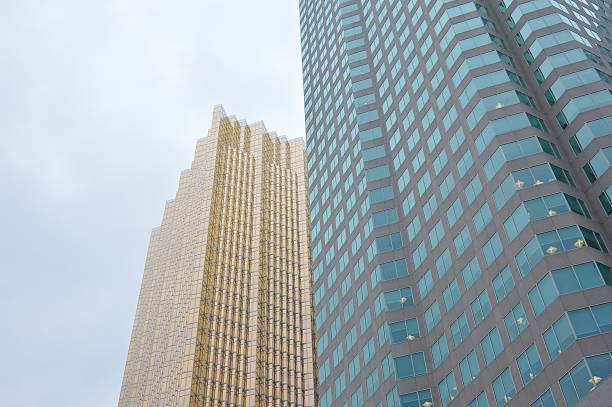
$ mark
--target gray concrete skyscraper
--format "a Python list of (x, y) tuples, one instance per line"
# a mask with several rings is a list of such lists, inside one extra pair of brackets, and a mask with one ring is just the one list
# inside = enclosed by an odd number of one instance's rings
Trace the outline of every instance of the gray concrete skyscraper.
[(611, 406), (612, 395), (612, 320), (612, 219), (612, 34), (612, 2), (590, 0), (300, 0), (300, 7), (310, 199), (320, 403), (322, 407), (397, 406), (407, 407), (486, 406)]

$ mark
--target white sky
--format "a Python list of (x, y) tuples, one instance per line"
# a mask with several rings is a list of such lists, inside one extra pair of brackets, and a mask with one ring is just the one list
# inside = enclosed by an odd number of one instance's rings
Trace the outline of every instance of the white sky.
[(298, 9), (298, 0), (177, 0), (3, 0), (0, 15), (0, 209), (2, 229), (0, 233), (0, 327), (0, 398), (4, 406), (111, 406), (117, 404), (150, 231), (160, 223), (165, 201), (175, 196), (180, 171), (190, 166), (197, 139), (207, 135), (214, 104), (223, 104), (227, 112), (250, 122), (264, 120), (266, 127), (290, 138), (304, 136)]

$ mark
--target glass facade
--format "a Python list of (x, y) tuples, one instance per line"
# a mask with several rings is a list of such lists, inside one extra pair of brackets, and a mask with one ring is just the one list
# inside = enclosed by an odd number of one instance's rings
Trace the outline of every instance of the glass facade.
[[(331, 302), (340, 303), (317, 325), (317, 337), (324, 338), (333, 330), (337, 335), (319, 354), (323, 361), (348, 336), (354, 337), (354, 345), (325, 379), (319, 378), (323, 406), (352, 406), (351, 395), (359, 391), (359, 402), (369, 406), (564, 405), (564, 398), (580, 399), (585, 393), (581, 374), (589, 369), (589, 357), (610, 352), (610, 322), (604, 316), (612, 297), (610, 281), (612, 222), (611, 162), (612, 124), (612, 2), (595, 0), (300, 0), (305, 112), (313, 247), (314, 289), (326, 288), (315, 308), (319, 312)], [(370, 338), (374, 338), (374, 353), (365, 364), (362, 357), (353, 379), (342, 393), (334, 392), (334, 385)], [(374, 370), (391, 353), (397, 368), (386, 376)], [(360, 303), (339, 326), (333, 325), (344, 306), (358, 298)], [(367, 325), (359, 322), (366, 311), (376, 315)], [(559, 384), (568, 367), (581, 363), (572, 373)], [(595, 397), (599, 381), (586, 389)], [(326, 276), (338, 276), (331, 284)]]
[[(324, 353), (317, 366), (314, 345), (310, 236), (306, 163), (302, 139), (290, 141), (267, 131), (261, 122), (251, 125), (229, 116), (219, 106), (214, 109), (212, 126), (207, 137), (199, 140), (191, 169), (182, 173), (176, 199), (167, 202), (161, 226), (152, 232), (121, 391), (119, 406), (270, 406), (275, 405), (316, 406), (316, 377), (331, 378), (331, 356), (325, 351), (329, 337), (319, 338), (319, 349)], [(344, 385), (337, 381), (337, 390)]]

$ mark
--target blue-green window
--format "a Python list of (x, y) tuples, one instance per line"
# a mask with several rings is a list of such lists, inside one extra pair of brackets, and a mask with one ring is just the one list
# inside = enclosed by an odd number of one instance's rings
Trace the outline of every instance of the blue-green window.
[(452, 372), (442, 380), (438, 385), (442, 402), (442, 406), (445, 407), (456, 397), (458, 393), (457, 386), (454, 374), (454, 372)]
[(477, 234), (481, 233), (485, 226), (492, 220), (492, 216), (489, 205), (486, 201), (478, 210), (473, 217), (473, 221)]
[(491, 312), (491, 306), (488, 295), (486, 290), (483, 290), (479, 296), (471, 303), (471, 308), (474, 318), (475, 324), (477, 325), (485, 319), (487, 315)]
[(612, 355), (608, 353), (588, 357), (577, 364), (565, 375), (559, 381), (564, 397), (568, 407), (572, 407), (578, 403), (578, 401), (584, 397), (612, 373)]
[[(382, 137), (382, 132), (380, 127), (376, 127), (367, 130), (359, 131), (359, 136), (361, 143), (365, 142), (380, 138)], [(371, 81), (369, 78), (368, 81), (370, 81), (370, 87), (371, 85)]]
[(382, 165), (380, 166), (368, 169), (365, 170), (366, 178), (368, 182), (372, 182), (380, 179), (388, 177), (390, 174), (389, 169), (387, 165)]
[(452, 262), (449, 249), (447, 247), (442, 254), (436, 259), (435, 264), (438, 276), (438, 278), (442, 278), (450, 268), (452, 264)]
[(413, 305), (414, 303), (411, 287), (406, 287), (397, 290), (386, 292), (384, 294), (384, 299), (387, 312), (388, 311), (392, 311), (398, 309), (405, 308)]
[(612, 302), (611, 302), (567, 312), (577, 338), (581, 338), (601, 333), (612, 332)]
[(512, 242), (525, 227), (529, 222), (530, 219), (524, 206), (520, 205), (506, 220), (504, 223), (504, 228), (506, 232), (509, 242)]
[(400, 233), (395, 233), (375, 238), (377, 253), (384, 253), (390, 251), (395, 250), (402, 247), (402, 239)]
[(449, 173), (445, 178), (440, 185), (440, 191), (442, 199), (444, 201), (449, 194), (455, 187), (455, 182), (454, 177), (452, 172), (449, 172)]
[[(359, 81), (353, 82), (353, 88), (355, 92), (356, 92), (373, 87), (372, 86), (372, 80), (369, 78)], [(359, 54), (365, 54), (364, 50), (363, 52), (356, 53)], [(352, 55), (357, 55), (355, 54), (354, 54)]]
[(331, 339), (334, 339), (339, 332), (341, 328), (341, 317), (342, 316), (338, 315), (337, 316), (332, 323), (330, 327), (330, 331)]
[(431, 350), (433, 359), (434, 367), (437, 368), (443, 360), (444, 360), (448, 357), (449, 353), (448, 345), (444, 333), (432, 346)]
[(371, 314), (370, 309), (366, 309), (359, 319), (360, 331), (362, 335), (364, 334), (366, 330), (370, 327), (371, 323)]
[(438, 244), (444, 236), (444, 228), (441, 220), (436, 223), (436, 224), (431, 230), (429, 236), (432, 249), (434, 249)]
[(348, 322), (354, 313), (354, 303), (352, 298), (350, 298), (348, 303), (343, 307), (343, 311), (344, 321), (346, 323)]
[(325, 331), (318, 340), (317, 343), (317, 351), (319, 357), (327, 347), (329, 343), (329, 339), (328, 336), (327, 331)]
[(593, 183), (607, 171), (612, 165), (612, 147), (604, 148), (595, 154), (592, 159), (587, 162), (583, 167), (585, 174), (590, 183)]
[(495, 397), (497, 407), (503, 406), (509, 403), (512, 398), (516, 395), (516, 389), (509, 369), (506, 369), (493, 381), (492, 385)]
[(377, 333), (378, 340), (379, 346), (382, 346), (385, 342), (389, 340), (389, 334), (388, 327), (386, 322), (383, 322), (381, 326), (378, 328)]
[(355, 343), (357, 339), (357, 333), (356, 326), (353, 326), (348, 332), (346, 338), (346, 349), (347, 353), (348, 353)]
[(332, 397), (332, 390), (331, 385), (328, 390), (321, 396), (320, 403), (321, 407), (331, 407)]
[(450, 206), (446, 213), (447, 218), (449, 225), (450, 228), (452, 228), (456, 222), (461, 216), (463, 212), (460, 200), (456, 199)]
[(520, 189), (555, 181), (559, 181), (575, 187), (574, 181), (566, 170), (551, 164), (546, 163), (543, 164), (513, 172), (512, 175), (516, 189)]
[(491, 265), (503, 251), (503, 248), (499, 237), (497, 233), (496, 233), (483, 245), (482, 250), (487, 266), (491, 266)]
[(363, 395), (362, 387), (360, 386), (351, 396), (351, 406), (354, 407), (362, 407), (364, 402)]
[(440, 311), (437, 300), (425, 311), (424, 316), (425, 320), (427, 329), (428, 332), (432, 330), (435, 325), (440, 321), (441, 317)]
[(470, 407), (490, 407), (487, 397), (485, 392), (483, 391), (467, 406)]
[(369, 111), (368, 111), (357, 114), (357, 118), (358, 124), (363, 125), (361, 124), (366, 124), (379, 119), (378, 111), (376, 110), (371, 110)]
[(547, 255), (551, 255), (588, 246), (605, 253), (609, 253), (599, 233), (595, 232), (581, 226), (571, 226), (564, 228), (536, 235), (542, 251)]
[(432, 195), (428, 200), (423, 207), (424, 216), (426, 221), (430, 220), (429, 219), (437, 209), (438, 207), (437, 200), (435, 194), (432, 194)]
[(393, 361), (392, 354), (389, 352), (385, 358), (383, 359), (382, 364), (383, 380), (386, 380), (390, 375), (393, 371), (394, 367), (393, 366)]
[(531, 381), (543, 370), (543, 366), (538, 352), (535, 344), (531, 344), (517, 359), (517, 363), (522, 380), (525, 386)]
[(555, 282), (556, 287), (561, 295), (601, 286), (605, 284), (612, 285), (612, 273), (609, 266), (596, 262), (590, 262), (552, 271), (552, 276)]
[(516, 262), (518, 266), (520, 273), (524, 278), (538, 262), (542, 259), (543, 255), (537, 237), (532, 238), (515, 257)]
[(329, 359), (328, 357), (320, 366), (318, 370), (319, 376), (318, 374), (318, 378), (319, 384), (323, 383), (328, 376), (330, 372), (330, 366)]
[(422, 300), (423, 299), (424, 299), (427, 294), (431, 289), (433, 286), (433, 279), (432, 274), (430, 270), (428, 270), (421, 278), (418, 282), (419, 294)]
[[(346, 377), (344, 371), (337, 377), (337, 378), (334, 383), (334, 385), (336, 397), (339, 397), (346, 387)], [(331, 407), (331, 404), (327, 404), (330, 405)]]
[(473, 349), (459, 364), (459, 366), (461, 373), (464, 386), (468, 386), (479, 374), (480, 370), (475, 351)]
[(448, 311), (455, 305), (461, 296), (461, 295), (456, 278), (450, 284), (443, 292), (443, 297), (446, 309)]
[(391, 208), (389, 209), (373, 213), (372, 218), (374, 228), (380, 227), (395, 223), (398, 221), (398, 217), (397, 212), (395, 208)]
[(498, 329), (494, 328), (485, 336), (481, 342), (481, 346), (485, 360), (487, 365), (491, 363), (504, 349)]
[[(354, 67), (349, 67), (351, 79), (352, 78), (371, 72), (370, 71), (369, 64), (365, 64)], [(358, 26), (354, 28), (360, 28), (362, 27)]]
[(572, 211), (590, 219), (590, 215), (584, 202), (570, 195), (561, 193), (553, 194), (523, 202), (529, 216), (529, 220), (532, 221), (545, 218)]
[(545, 275), (528, 294), (535, 316), (540, 315), (558, 296), (557, 290), (550, 273)]
[(498, 303), (514, 288), (515, 284), (509, 266), (506, 266), (493, 280), (493, 286)]
[(363, 159), (364, 161), (368, 161), (383, 157), (386, 155), (385, 147), (384, 145), (381, 145), (377, 146), (362, 150)]
[(413, 318), (407, 320), (389, 323), (390, 338), (392, 344), (398, 343), (406, 341), (410, 341), (420, 337), (417, 319)]
[[(389, 400), (389, 397), (387, 397), (387, 406), (413, 407), (414, 406), (433, 406), (433, 401), (430, 389), (426, 389), (420, 391), (407, 394), (399, 395), (399, 403)], [(397, 398), (394, 400), (397, 401)]]
[(472, 259), (461, 272), (467, 289), (469, 289), (473, 284), (481, 275), (481, 271), (476, 257), (473, 257)]
[(332, 354), (333, 362), (333, 367), (335, 368), (340, 362), (343, 358), (343, 344), (341, 343), (333, 350)]
[(371, 204), (374, 204), (389, 200), (394, 198), (393, 190), (391, 186), (386, 186), (380, 188), (368, 191), (369, 198)]
[(408, 239), (410, 241), (412, 241), (420, 231), (421, 230), (421, 226), (420, 221), (418, 213), (413, 220), (409, 223), (407, 227)]
[(394, 261), (380, 264), (377, 268), (379, 270), (381, 279), (382, 281), (386, 281), (391, 279), (398, 278), (403, 276), (408, 275), (405, 259), (400, 259)]
[(546, 392), (533, 403), (529, 406), (532, 407), (557, 407), (551, 392), (549, 388)]
[(469, 327), (465, 313), (462, 313), (451, 325), (451, 332), (453, 339), (453, 341), (456, 348), (461, 343), (468, 336), (470, 332)]
[(576, 155), (582, 152), (594, 139), (605, 136), (610, 135), (610, 128), (612, 128), (612, 116), (609, 116), (585, 123), (576, 133), (576, 135), (569, 140), (570, 145)]
[(423, 353), (420, 352), (395, 358), (394, 359), (396, 370), (396, 375), (398, 379), (404, 379), (416, 376), (426, 374), (426, 367)]
[(522, 303), (519, 302), (504, 318), (504, 322), (511, 342), (528, 326), (528, 322), (526, 316)]
[(379, 383), (378, 370), (376, 367), (372, 372), (367, 378), (366, 380), (367, 398), (370, 398), (377, 391), (379, 387)]
[(459, 232), (459, 233), (454, 239), (454, 246), (458, 257), (462, 255), (465, 250), (471, 243), (471, 237), (467, 225)]
[(552, 361), (557, 357), (573, 343), (576, 339), (569, 321), (568, 315), (564, 314), (558, 320), (553, 323), (551, 327), (544, 332), (543, 337), (549, 355)]
[(414, 269), (418, 269), (419, 265), (420, 266), (427, 256), (427, 249), (425, 243), (425, 241), (422, 241), (417, 248), (413, 251), (412, 256), (414, 265)]

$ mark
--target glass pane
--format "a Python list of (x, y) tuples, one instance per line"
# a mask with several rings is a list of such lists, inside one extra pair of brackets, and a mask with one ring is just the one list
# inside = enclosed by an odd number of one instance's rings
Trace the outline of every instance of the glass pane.
[(424, 358), (424, 354), (422, 353), (418, 353), (413, 355), (413, 356), (414, 369), (415, 375), (425, 374), (426, 372), (426, 368)]
[(594, 385), (598, 385), (602, 381), (606, 379), (612, 372), (612, 359), (609, 353), (598, 355), (587, 358), (587, 363), (592, 373), (591, 382)]
[(551, 275), (547, 274), (538, 284), (538, 287), (542, 296), (542, 298), (546, 307), (550, 305), (557, 297), (557, 291), (552, 281)]
[(582, 239), (582, 235), (579, 230), (577, 226), (571, 226), (565, 228), (559, 229), (558, 232), (565, 250), (570, 250), (582, 247), (581, 245), (585, 245)]
[(580, 286), (578, 281), (576, 278), (572, 268), (565, 268), (552, 271), (553, 278), (561, 295), (571, 293), (580, 290)]
[(581, 286), (584, 290), (596, 287), (602, 286), (603, 282), (602, 278), (594, 262), (587, 263), (574, 266), (574, 269), (578, 277)]
[(526, 209), (530, 217), (530, 220), (535, 220), (547, 217), (549, 216), (548, 211), (542, 199), (538, 198), (538, 199), (531, 200), (524, 203)]
[(575, 341), (575, 337), (570, 325), (570, 323), (566, 315), (564, 315), (553, 324), (553, 329), (555, 333), (562, 351), (566, 349)]
[(553, 360), (562, 352), (558, 344), (557, 339), (554, 332), (552, 328), (550, 328), (544, 332), (543, 336), (549, 356)]
[(580, 338), (592, 335), (599, 333), (599, 330), (589, 308), (577, 309), (579, 310), (570, 311), (568, 314), (575, 332), (578, 338)]
[(412, 364), (412, 359), (410, 355), (408, 355), (395, 359), (396, 369), (398, 378), (406, 378), (414, 376), (414, 370)]
[(402, 321), (398, 322), (389, 324), (390, 334), (392, 343), (396, 343), (401, 342), (407, 340), (406, 324)]
[(606, 303), (591, 307), (595, 318), (601, 332), (612, 332), (612, 303)]
[(552, 216), (563, 213), (567, 212), (569, 209), (562, 194), (555, 194), (548, 196), (544, 197), (548, 211), (547, 215)]
[(584, 361), (582, 361), (570, 371), (570, 375), (573, 381), (579, 398), (583, 398), (587, 394), (588, 394), (593, 387), (592, 382), (591, 384), (592, 379), (589, 374)]
[(537, 237), (543, 252), (544, 251), (547, 254), (551, 255), (563, 250), (561, 244), (559, 237), (556, 231), (552, 231), (546, 233), (538, 234)]
[(579, 399), (573, 384), (569, 373), (564, 376), (559, 381), (566, 403), (568, 407), (572, 407), (577, 404)]

